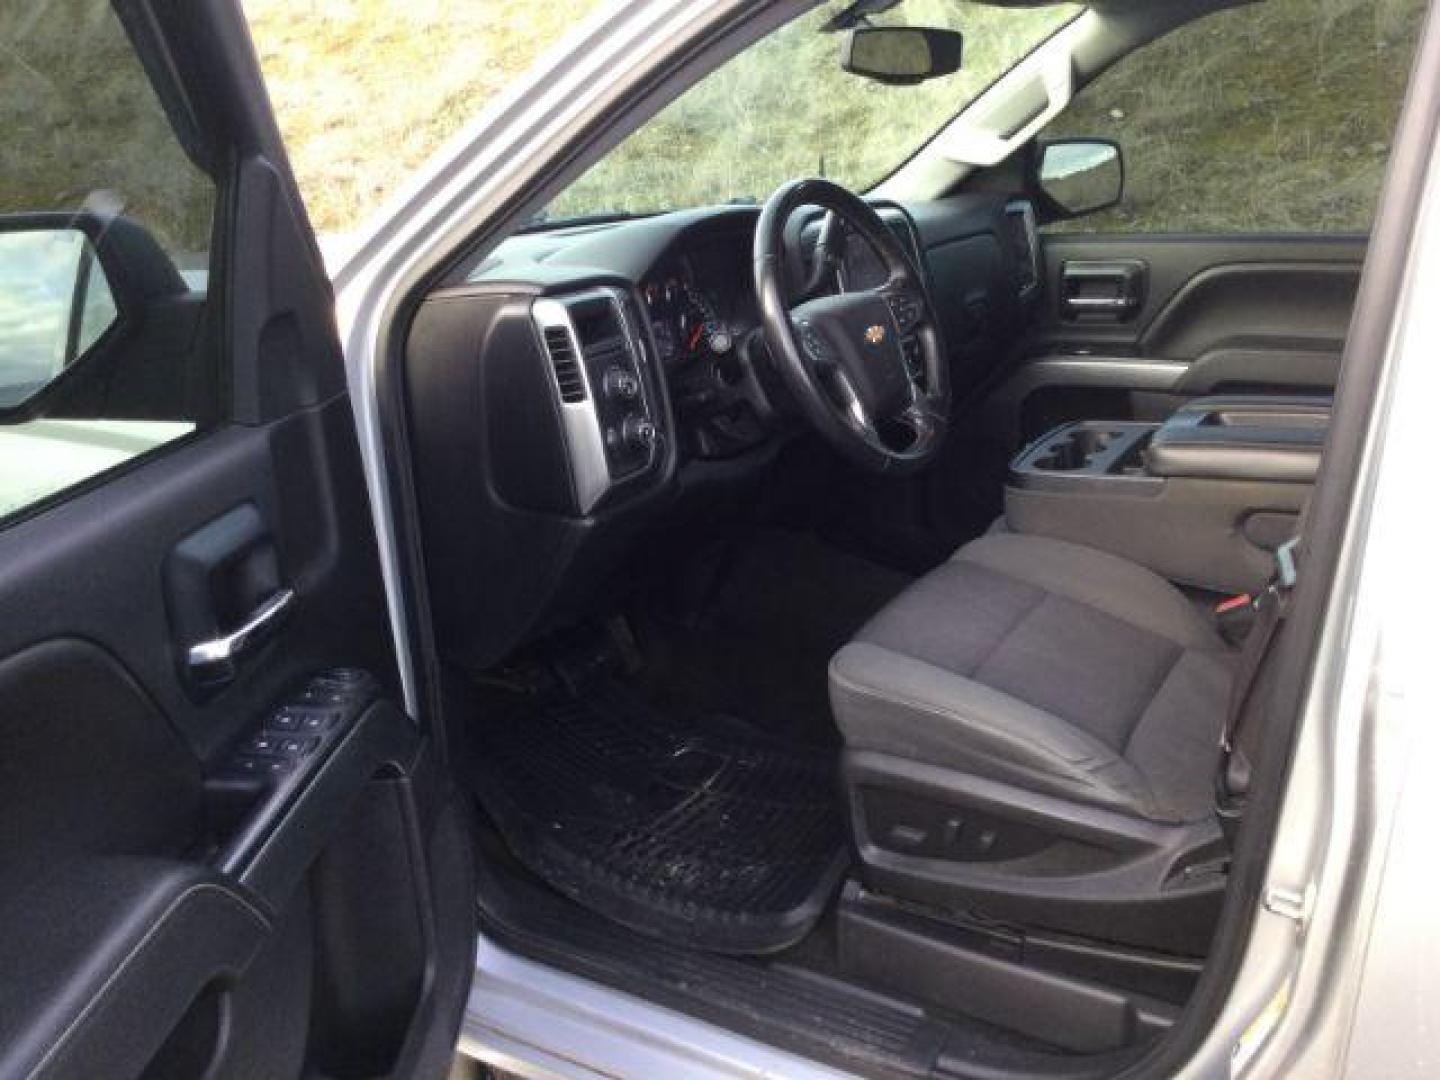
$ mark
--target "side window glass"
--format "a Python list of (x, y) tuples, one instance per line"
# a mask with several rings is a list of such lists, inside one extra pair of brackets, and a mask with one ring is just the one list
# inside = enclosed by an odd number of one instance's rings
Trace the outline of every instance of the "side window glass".
[(215, 183), (187, 155), (128, 35), (109, 0), (35, 0), (0, 7), (0, 132), (6, 163), (0, 174), (0, 519), (26, 510), (68, 489), (215, 422), (221, 417), (220, 364), (206, 332)]
[(1086, 87), (1044, 133), (1043, 139), (1112, 139), (1123, 153), (1124, 193), (1118, 205), (1047, 227), (1055, 231), (1101, 233), (1363, 233), (1369, 230), (1427, 1), (1411, 0), (1265, 0), (1202, 17), (1126, 57)]

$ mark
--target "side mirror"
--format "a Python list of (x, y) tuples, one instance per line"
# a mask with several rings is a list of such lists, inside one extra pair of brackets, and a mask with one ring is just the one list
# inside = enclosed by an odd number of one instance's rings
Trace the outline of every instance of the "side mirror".
[(1112, 207), (1120, 201), (1124, 188), (1124, 169), (1122, 152), (1118, 144), (1109, 140), (1087, 138), (1055, 140), (1041, 145), (1036, 168), (1035, 185), (1061, 217), (1073, 218)]
[(960, 71), (963, 51), (963, 34), (953, 30), (894, 26), (861, 26), (847, 30), (841, 38), (841, 66), (847, 72), (890, 85), (912, 85)]
[(20, 227), (0, 232), (0, 408), (13, 408), (36, 394), (85, 353), (114, 325), (117, 315), (114, 298), (90, 238), (80, 228), (61, 226), (52, 228)]
[(103, 218), (84, 211), (77, 213), (21, 213), (0, 215), (0, 423), (19, 423), (41, 414), (50, 392), (67, 383), (141, 318), (146, 307), (160, 296), (183, 294), (189, 288), (151, 234), (126, 218)]

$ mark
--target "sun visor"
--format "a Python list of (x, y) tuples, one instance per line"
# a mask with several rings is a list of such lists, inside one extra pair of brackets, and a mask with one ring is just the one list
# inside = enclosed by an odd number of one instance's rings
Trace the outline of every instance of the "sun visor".
[(942, 155), (955, 162), (977, 166), (992, 166), (998, 164), (1031, 139), (1069, 104), (1074, 92), (1073, 63), (1068, 49), (1045, 49), (1017, 67), (942, 134), (939, 147)]

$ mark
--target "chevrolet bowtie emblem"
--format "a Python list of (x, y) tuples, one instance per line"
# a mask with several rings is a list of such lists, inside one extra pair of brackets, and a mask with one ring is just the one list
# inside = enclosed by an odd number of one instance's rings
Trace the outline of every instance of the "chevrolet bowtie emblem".
[(881, 325), (876, 324), (867, 328), (865, 332), (865, 340), (872, 345), (878, 345), (884, 341), (886, 334), (885, 328)]

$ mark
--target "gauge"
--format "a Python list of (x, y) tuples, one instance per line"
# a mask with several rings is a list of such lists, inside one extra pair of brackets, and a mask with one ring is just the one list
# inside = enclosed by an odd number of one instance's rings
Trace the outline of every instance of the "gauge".
[(716, 354), (723, 354), (729, 351), (733, 343), (730, 333), (720, 319), (713, 303), (705, 293), (695, 288), (686, 288), (677, 323), (680, 352), (686, 358), (699, 357), (707, 351)]

